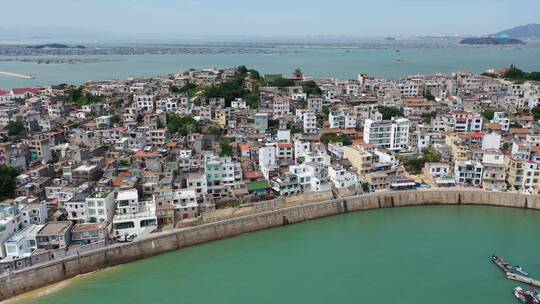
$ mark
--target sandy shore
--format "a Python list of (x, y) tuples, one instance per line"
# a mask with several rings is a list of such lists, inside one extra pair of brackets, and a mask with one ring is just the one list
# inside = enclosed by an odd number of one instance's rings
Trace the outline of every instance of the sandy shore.
[(65, 288), (69, 287), (73, 283), (79, 281), (84, 280), (93, 275), (100, 274), (112, 271), (122, 266), (123, 265), (113, 266), (114, 267), (107, 268), (84, 274), (78, 275), (72, 278), (50, 285), (16, 296), (0, 302), (0, 304), (26, 303), (31, 303), (35, 300), (40, 298), (60, 291)]

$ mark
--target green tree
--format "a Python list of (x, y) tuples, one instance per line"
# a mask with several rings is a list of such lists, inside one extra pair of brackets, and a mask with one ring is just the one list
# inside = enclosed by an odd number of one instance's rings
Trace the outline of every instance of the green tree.
[(361, 185), (363, 192), (367, 193), (371, 191), (371, 187), (369, 183), (365, 182), (364, 181)]
[(330, 142), (335, 143), (339, 142), (343, 143), (343, 145), (347, 146), (352, 144), (351, 140), (344, 135), (342, 134), (325, 134), (321, 136), (320, 141), (325, 144), (332, 143)]
[(86, 92), (84, 86), (80, 86), (78, 87), (73, 87), (68, 90), (67, 98), (67, 102), (70, 103), (76, 104), (80, 106), (85, 105), (96, 103), (100, 103), (104, 101), (106, 97), (102, 96), (95, 96)]
[(245, 96), (246, 105), (250, 107), (252, 109), (257, 109), (259, 106), (259, 98), (260, 94), (258, 90), (254, 90), (256, 91), (251, 92), (246, 95)]
[(301, 83), (302, 89), (303, 87), (303, 92), (307, 94), (309, 96), (318, 96), (322, 95), (322, 91), (318, 85), (313, 81), (305, 81)]
[(9, 136), (14, 136), (21, 135), (25, 133), (25, 127), (23, 122), (21, 121), (10, 121), (6, 127)]
[(184, 136), (192, 133), (201, 131), (201, 127), (199, 123), (191, 116), (182, 116), (175, 114), (167, 114), (167, 127), (169, 131), (175, 133), (177, 132)]
[(225, 98), (226, 102), (231, 103), (229, 102), (237, 98), (244, 98), (251, 93), (244, 89), (244, 82), (249, 73), (255, 73), (255, 70), (249, 70), (244, 66), (239, 66), (235, 76), (232, 80), (215, 85), (209, 87), (204, 90), (204, 96), (208, 98)]
[(429, 90), (424, 96), (428, 101), (435, 101), (436, 99), (434, 95), (433, 96)]
[(208, 130), (208, 134), (212, 135), (216, 135), (216, 136), (221, 134), (221, 129), (219, 128), (213, 127), (209, 127)]
[(3, 200), (7, 198), (14, 198), (14, 192), (16, 184), (15, 183), (15, 179), (19, 174), (19, 172), (15, 167), (1, 166), (0, 169), (0, 200)]
[(129, 166), (130, 162), (129, 161), (125, 159), (121, 159), (118, 164), (121, 167), (125, 167)]
[(273, 86), (282, 88), (283, 87), (287, 87), (294, 86), (295, 84), (295, 82), (291, 79), (289, 79), (281, 77), (277, 77), (271, 80), (271, 85)]
[(439, 152), (433, 145), (429, 145), (427, 148), (423, 149), (422, 153), (422, 157), (425, 162), (440, 162), (441, 158), (441, 156)]
[(380, 113), (382, 114), (383, 118), (383, 120), (388, 120), (392, 118), (393, 117), (399, 117), (403, 116), (403, 112), (401, 108), (393, 107), (382, 106), (378, 106), (377, 108)]
[(294, 123), (295, 122), (290, 121), (288, 122), (287, 123), (287, 129), (289, 129), (292, 135), (293, 134), (301, 133), (303, 132), (303, 128)]
[(223, 139), (225, 140), (220, 141), (220, 145), (221, 151), (220, 155), (223, 156), (228, 156), (232, 157), (233, 155), (233, 150), (229, 142), (230, 141)]
[(116, 124), (120, 122), (120, 117), (117, 115), (113, 115), (111, 119), (111, 123), (114, 124)]
[(321, 111), (323, 115), (328, 116), (330, 112), (330, 106), (323, 106), (322, 109), (322, 111)]
[(433, 118), (434, 119), (436, 117), (437, 113), (436, 111), (434, 111), (430, 112), (421, 114), (422, 119), (423, 117), (423, 122), (427, 124), (430, 124)]
[(491, 109), (487, 109), (482, 112), (482, 116), (487, 120), (492, 120), (494, 117), (495, 110)]
[(197, 89), (197, 85), (190, 82), (187, 82), (182, 88), (178, 89), (178, 92), (176, 93), (180, 94), (183, 93), (189, 96), (194, 96)]
[(538, 106), (534, 107), (531, 111), (531, 112), (533, 116), (536, 121), (540, 120), (540, 106)]
[(420, 174), (422, 169), (424, 166), (426, 161), (422, 158), (412, 158), (414, 159), (409, 159), (405, 161), (404, 162), (404, 166), (408, 173), (415, 174), (415, 175)]

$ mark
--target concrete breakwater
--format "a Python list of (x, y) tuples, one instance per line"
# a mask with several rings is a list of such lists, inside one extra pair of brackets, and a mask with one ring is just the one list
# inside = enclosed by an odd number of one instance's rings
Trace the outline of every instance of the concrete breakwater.
[(478, 204), (535, 209), (540, 209), (540, 197), (508, 193), (461, 189), (391, 192), (372, 194), (308, 204), (255, 214), (189, 228), (160, 233), (132, 243), (119, 244), (82, 254), (78, 256), (61, 259), (45, 264), (22, 270), (13, 274), (0, 277), (0, 300), (82, 274), (166, 252), (209, 241), (233, 236), (248, 232), (281, 226), (285, 223), (297, 223), (312, 219), (354, 211), (404, 206), (446, 204), (450, 205), (467, 204)]

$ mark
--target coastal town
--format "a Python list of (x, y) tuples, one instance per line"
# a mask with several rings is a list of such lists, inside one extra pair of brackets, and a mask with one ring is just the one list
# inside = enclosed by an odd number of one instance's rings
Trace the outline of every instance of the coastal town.
[(540, 189), (540, 74), (524, 72), (513, 66), (499, 70), (492, 69), (480, 75), (459, 71), (448, 75), (415, 75), (395, 80), (378, 78), (359, 73), (357, 79), (313, 78), (297, 69), (288, 75), (266, 75), (242, 66), (235, 68), (190, 70), (160, 77), (145, 77), (105, 81), (88, 81), (80, 86), (62, 84), (38, 87), (0, 90), (0, 249), (0, 273), (9, 273), (72, 255), (77, 255), (121, 242), (132, 242), (157, 232), (193, 226), (229, 216), (236, 210), (270, 204), (274, 206), (355, 196), (375, 192), (447, 187), (464, 187), (491, 191), (538, 194)]

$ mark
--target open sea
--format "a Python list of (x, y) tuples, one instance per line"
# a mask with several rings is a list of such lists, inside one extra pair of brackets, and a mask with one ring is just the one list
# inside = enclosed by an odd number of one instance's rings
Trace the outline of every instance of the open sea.
[(38, 64), (34, 62), (4, 61), (1, 60), (14, 57), (0, 56), (0, 71), (22, 74), (32, 74), (36, 79), (27, 80), (13, 77), (0, 76), (0, 89), (65, 83), (80, 84), (88, 80), (123, 79), (134, 76), (153, 76), (164, 75), (192, 68), (225, 68), (245, 65), (267, 74), (275, 73), (290, 75), (295, 68), (300, 67), (308, 76), (321, 77), (336, 77), (340, 79), (356, 79), (358, 73), (366, 73), (376, 77), (395, 78), (417, 74), (447, 73), (464, 70), (480, 73), (490, 68), (499, 69), (513, 64), (526, 71), (540, 70), (540, 47), (454, 47), (440, 48), (409, 48), (401, 50), (401, 58), (405, 61), (397, 61), (396, 49), (336, 48), (290, 48), (285, 53), (265, 54), (184, 54), (156, 55), (152, 54), (138, 55), (117, 55), (67, 56), (18, 56), (25, 59), (33, 58), (62, 59), (99, 59), (107, 62), (72, 64)]

